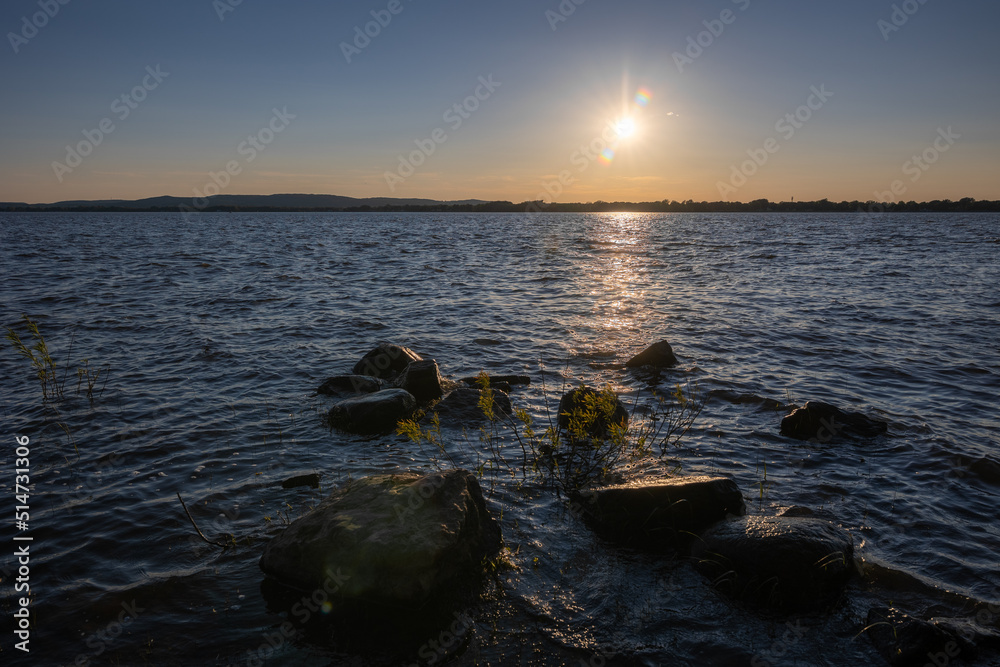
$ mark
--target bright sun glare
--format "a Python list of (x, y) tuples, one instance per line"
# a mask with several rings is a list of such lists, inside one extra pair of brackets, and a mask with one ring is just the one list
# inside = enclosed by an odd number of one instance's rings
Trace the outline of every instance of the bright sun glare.
[(636, 124), (633, 118), (629, 117), (621, 118), (617, 123), (616, 130), (620, 137), (625, 138), (632, 136), (636, 131)]

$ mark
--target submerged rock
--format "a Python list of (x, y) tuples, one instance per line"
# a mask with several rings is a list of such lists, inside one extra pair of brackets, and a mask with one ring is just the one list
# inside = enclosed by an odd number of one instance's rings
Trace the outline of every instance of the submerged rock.
[(804, 406), (794, 410), (782, 419), (780, 429), (781, 434), (800, 440), (809, 440), (821, 443), (827, 443), (842, 435), (852, 435), (862, 437), (873, 437), (887, 431), (887, 423), (872, 419), (860, 413), (854, 412), (846, 412), (832, 405), (816, 401), (810, 401)]
[(423, 360), (420, 356), (408, 348), (392, 344), (383, 343), (367, 353), (353, 368), (353, 374), (366, 375), (382, 379), (392, 379), (402, 372), (410, 362)]
[(745, 514), (745, 506), (741, 491), (735, 481), (724, 477), (695, 476), (671, 478), (651, 483), (627, 484), (582, 490), (575, 498), (583, 512), (592, 519), (599, 531), (615, 539), (631, 543), (650, 543), (679, 540), (688, 532), (696, 532), (731, 515), (739, 516)]
[(313, 488), (319, 488), (320, 476), (318, 473), (312, 473), (310, 474), (298, 475), (284, 480), (281, 485), (283, 489), (289, 489), (307, 486)]
[(566, 393), (560, 400), (558, 408), (558, 426), (563, 429), (568, 429), (572, 423), (583, 430), (589, 437), (602, 437), (608, 434), (609, 429), (613, 426), (628, 427), (629, 414), (623, 403), (615, 396), (611, 402), (611, 397), (588, 386), (581, 386)]
[(928, 664), (948, 665), (954, 658), (974, 658), (978, 652), (977, 641), (994, 644), (997, 636), (989, 631), (983, 632), (970, 622), (957, 619), (939, 619), (923, 620), (912, 617), (895, 608), (872, 608), (867, 615), (865, 631), (881, 655), (894, 667), (918, 667)]
[(665, 341), (660, 341), (651, 345), (641, 352), (630, 359), (626, 362), (626, 367), (631, 368), (650, 367), (659, 369), (672, 367), (676, 365), (678, 361), (669, 343)]
[[(479, 404), (483, 393), (482, 390), (463, 387), (459, 387), (448, 394), (433, 408), (441, 420), (459, 424), (474, 423), (481, 421), (486, 418)], [(494, 413), (499, 416), (512, 414), (512, 407), (509, 396), (500, 390), (492, 389)]]
[(486, 507), (478, 481), (470, 471), (456, 469), (425, 475), (414, 473), (374, 476), (357, 480), (334, 492), (313, 511), (294, 521), (266, 546), (259, 563), (262, 570), (283, 583), (306, 591), (323, 589), (334, 593), (338, 603), (373, 608), (383, 606), (412, 608), (440, 595), (469, 588), (482, 573), (484, 559), (493, 557), (501, 549), (501, 530)]
[(393, 386), (406, 390), (419, 402), (423, 403), (443, 397), (443, 382), (436, 360), (421, 360), (410, 362), (396, 380)]
[(721, 522), (708, 529), (695, 545), (696, 567), (722, 591), (738, 599), (777, 609), (799, 609), (821, 607), (835, 600), (854, 571), (852, 538), (848, 532), (829, 522), (813, 518), (773, 517), (752, 516)]
[(334, 396), (346, 394), (357, 395), (378, 392), (382, 387), (382, 383), (378, 378), (362, 375), (339, 375), (327, 379), (317, 390), (317, 393)]
[[(498, 383), (505, 383), (509, 385), (529, 385), (531, 381), (530, 377), (526, 375), (498, 375), (488, 374), (491, 388)], [(459, 380), (463, 383), (476, 388), (480, 387), (478, 375), (475, 377), (466, 377)]]
[(416, 407), (416, 399), (405, 390), (396, 388), (384, 390), (339, 402), (330, 409), (329, 420), (331, 425), (342, 430), (354, 433), (386, 433), (392, 431), (400, 420), (410, 417)]

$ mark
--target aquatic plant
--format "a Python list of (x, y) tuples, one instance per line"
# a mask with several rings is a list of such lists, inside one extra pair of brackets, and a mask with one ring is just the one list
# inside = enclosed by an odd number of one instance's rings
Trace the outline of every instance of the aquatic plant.
[[(24, 313), (22, 319), (34, 342), (30, 347), (13, 328), (7, 327), (6, 338), (11, 342), (17, 353), (28, 360), (39, 382), (43, 395), (43, 400), (64, 399), (67, 372), (63, 371), (62, 378), (57, 373), (57, 365), (49, 351), (48, 345), (36, 322)], [(98, 398), (102, 395), (110, 372), (110, 365), (102, 368), (91, 368), (88, 359), (84, 359), (81, 367), (77, 369), (78, 382), (76, 392), (78, 396), (85, 388), (87, 398), (92, 402), (95, 398), (94, 391), (103, 373), (104, 379)], [(67, 361), (67, 368), (72, 351), (74, 337), (71, 341)]]

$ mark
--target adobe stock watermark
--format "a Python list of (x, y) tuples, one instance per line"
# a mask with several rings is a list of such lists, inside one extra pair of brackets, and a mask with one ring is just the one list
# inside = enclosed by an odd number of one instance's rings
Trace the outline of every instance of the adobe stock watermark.
[(212, 6), (221, 22), (224, 22), (227, 14), (235, 11), (237, 7), (242, 4), (243, 0), (213, 0)]
[(97, 658), (104, 654), (115, 640), (122, 635), (125, 628), (137, 620), (145, 608), (139, 607), (134, 599), (129, 603), (121, 602), (121, 609), (116, 620), (112, 620), (102, 629), (95, 632), (86, 638), (84, 644), (91, 652), (78, 654), (72, 664), (82, 667), (90, 666), (92, 658)]
[(400, 0), (390, 0), (383, 10), (371, 10), (372, 21), (365, 23), (363, 27), (359, 25), (355, 26), (353, 40), (349, 42), (343, 41), (339, 45), (347, 63), (351, 63), (354, 56), (359, 55), (370, 45), (372, 40), (378, 37), (384, 29), (388, 27), (394, 17), (402, 13), (405, 8)]
[(883, 37), (884, 41), (888, 42), (892, 33), (899, 31), (929, 0), (906, 0), (900, 4), (893, 4), (891, 8), (892, 10), (888, 20), (884, 19), (879, 19), (876, 24)]
[[(902, 164), (901, 169), (903, 175), (909, 176), (909, 183), (917, 183), (941, 158), (948, 151), (961, 139), (961, 135), (955, 132), (951, 125), (946, 128), (938, 127), (935, 139), (921, 152), (913, 155)], [(885, 204), (894, 203), (902, 198), (907, 192), (909, 187), (903, 179), (894, 179), (887, 190), (874, 192), (875, 200), (867, 208), (857, 211), (869, 215), (873, 215), (885, 212)]]
[(255, 133), (247, 136), (236, 148), (236, 153), (243, 157), (242, 163), (235, 159), (228, 160), (223, 169), (218, 172), (208, 171), (209, 180), (200, 188), (193, 188), (194, 197), (190, 206), (183, 204), (178, 207), (186, 220), (190, 213), (202, 211), (210, 205), (208, 198), (218, 195), (231, 184), (233, 178), (242, 173), (245, 165), (249, 164), (275, 140), (276, 136), (285, 130), (297, 116), (288, 112), (287, 106), (281, 109), (273, 108), (271, 117), (267, 124)]
[[(384, 178), (391, 193), (395, 191), (396, 187), (415, 173), (438, 148), (448, 140), (450, 136), (444, 128), (437, 127), (426, 138), (413, 140), (417, 148), (406, 155), (398, 154), (398, 165), (395, 171), (384, 171)], [(485, 77), (479, 76), (477, 88), (460, 103), (456, 103), (444, 111), (442, 118), (452, 132), (456, 132), (480, 107), (482, 103), (489, 99), (502, 84), (493, 79), (493, 73)]]
[(793, 622), (788, 620), (785, 624), (786, 629), (782, 635), (774, 640), (768, 649), (760, 651), (754, 655), (750, 663), (752, 667), (769, 667), (780, 664), (781, 659), (785, 657), (792, 648), (797, 645), (806, 634), (810, 628), (803, 627), (800, 618)]
[(21, 47), (25, 45), (38, 34), (40, 30), (47, 26), (50, 20), (54, 19), (59, 12), (61, 7), (67, 5), (72, 0), (39, 0), (37, 4), (41, 10), (32, 14), (30, 18), (26, 16), (22, 17), (21, 29), (17, 33), (10, 31), (7, 36), (15, 54), (19, 53)]
[(779, 152), (782, 146), (781, 141), (790, 141), (795, 135), (827, 102), (834, 94), (826, 89), (825, 84), (821, 84), (818, 88), (812, 85), (811, 93), (804, 104), (798, 107), (794, 112), (788, 113), (778, 119), (774, 125), (774, 129), (780, 135), (781, 140), (773, 136), (766, 139), (761, 147), (748, 149), (746, 152), (750, 159), (746, 160), (739, 165), (731, 165), (731, 174), (728, 182), (718, 181), (717, 188), (721, 196), (729, 197), (742, 187), (762, 168), (767, 164), (771, 156)]
[[(732, 9), (725, 9), (720, 14), (718, 19), (705, 20), (702, 22), (706, 29), (694, 35), (687, 36), (687, 46), (683, 52), (676, 51), (671, 55), (679, 72), (683, 74), (685, 67), (690, 65), (714, 44), (716, 40), (723, 34), (727, 26), (732, 25), (736, 20), (738, 15)], [(740, 11), (744, 11), (750, 7), (752, 0), (731, 0), (739, 7)]]
[(571, 15), (574, 14), (577, 8), (586, 2), (586, 0), (562, 0), (555, 10), (550, 9), (545, 11), (545, 17), (554, 33), (557, 29), (559, 24), (568, 20)]
[[(84, 159), (93, 153), (96, 148), (102, 144), (106, 137), (112, 134), (117, 128), (112, 117), (105, 117), (99, 121), (94, 129), (81, 131), (85, 138), (74, 146), (66, 145), (66, 156), (64, 162), (53, 161), (51, 166), (59, 183), (63, 182), (65, 176), (81, 165)], [(170, 72), (163, 72), (158, 65), (146, 67), (146, 76), (130, 91), (119, 96), (112, 101), (110, 109), (120, 122), (124, 122), (166, 78), (170, 76)]]

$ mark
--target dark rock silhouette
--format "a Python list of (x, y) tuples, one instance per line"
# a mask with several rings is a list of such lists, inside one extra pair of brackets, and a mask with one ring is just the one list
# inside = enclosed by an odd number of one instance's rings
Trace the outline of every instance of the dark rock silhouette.
[(720, 522), (707, 529), (695, 544), (692, 553), (696, 558), (696, 567), (714, 583), (718, 589), (742, 601), (782, 610), (817, 608), (831, 603), (838, 595), (854, 571), (852, 538), (848, 532), (829, 522), (813, 518), (771, 517), (752, 516)]
[(444, 382), (442, 378), (436, 360), (420, 360), (410, 362), (395, 381), (394, 386), (408, 391), (420, 404), (443, 397), (444, 392), (443, 387)]
[(332, 426), (348, 432), (366, 434), (391, 432), (395, 428), (398, 421), (409, 417), (416, 408), (416, 399), (404, 389), (388, 389), (342, 401), (334, 405), (329, 411), (329, 421)]
[[(526, 375), (496, 375), (488, 374), (491, 388), (498, 383), (505, 383), (509, 385), (529, 385), (531, 381), (530, 377)], [(459, 381), (463, 383), (475, 388), (479, 388), (479, 377), (464, 377)]]
[[(968, 620), (954, 619), (937, 619), (923, 620), (910, 616), (895, 608), (874, 608), (869, 611), (866, 621), (866, 632), (880, 654), (894, 667), (921, 666), (927, 664), (947, 665), (956, 658), (970, 659), (975, 658), (978, 652), (977, 643), (997, 645), (1000, 634), (982, 629)], [(930, 656), (937, 656), (937, 662), (932, 661)]]
[[(485, 416), (479, 404), (483, 390), (464, 387), (459, 387), (448, 394), (433, 409), (438, 415), (442, 422), (447, 422), (453, 424), (460, 424), (476, 423), (484, 420)], [(512, 414), (512, 407), (509, 396), (504, 392), (492, 389), (494, 413), (499, 416)]]
[(626, 368), (632, 368), (651, 367), (656, 369), (669, 368), (675, 366), (678, 362), (670, 344), (665, 341), (660, 341), (651, 345), (641, 352), (630, 359), (626, 363)]
[(782, 419), (780, 429), (781, 434), (800, 440), (809, 440), (821, 443), (831, 442), (841, 436), (874, 437), (887, 431), (887, 426), (885, 422), (874, 420), (860, 413), (854, 412), (846, 412), (832, 405), (816, 401), (809, 401), (804, 406), (794, 410)]
[(694, 476), (664, 479), (660, 481), (618, 485), (581, 490), (574, 499), (600, 532), (608, 537), (631, 544), (636, 544), (683, 541), (686, 533), (699, 531), (731, 515), (739, 516), (745, 514), (745, 506), (741, 491), (735, 481), (724, 477)]
[(353, 368), (353, 373), (359, 375), (366, 375), (382, 379), (392, 379), (402, 372), (410, 362), (423, 360), (420, 356), (406, 347), (386, 343), (382, 343), (366, 354)]
[(414, 473), (373, 476), (354, 481), (334, 492), (313, 511), (291, 523), (285, 530), (267, 544), (260, 559), (261, 570), (287, 585), (307, 591), (326, 590), (340, 605), (357, 605), (367, 609), (416, 607), (455, 588), (467, 588), (481, 577), (484, 559), (497, 555), (502, 543), (500, 528), (486, 507), (478, 481), (470, 471), (456, 469), (425, 475)]

